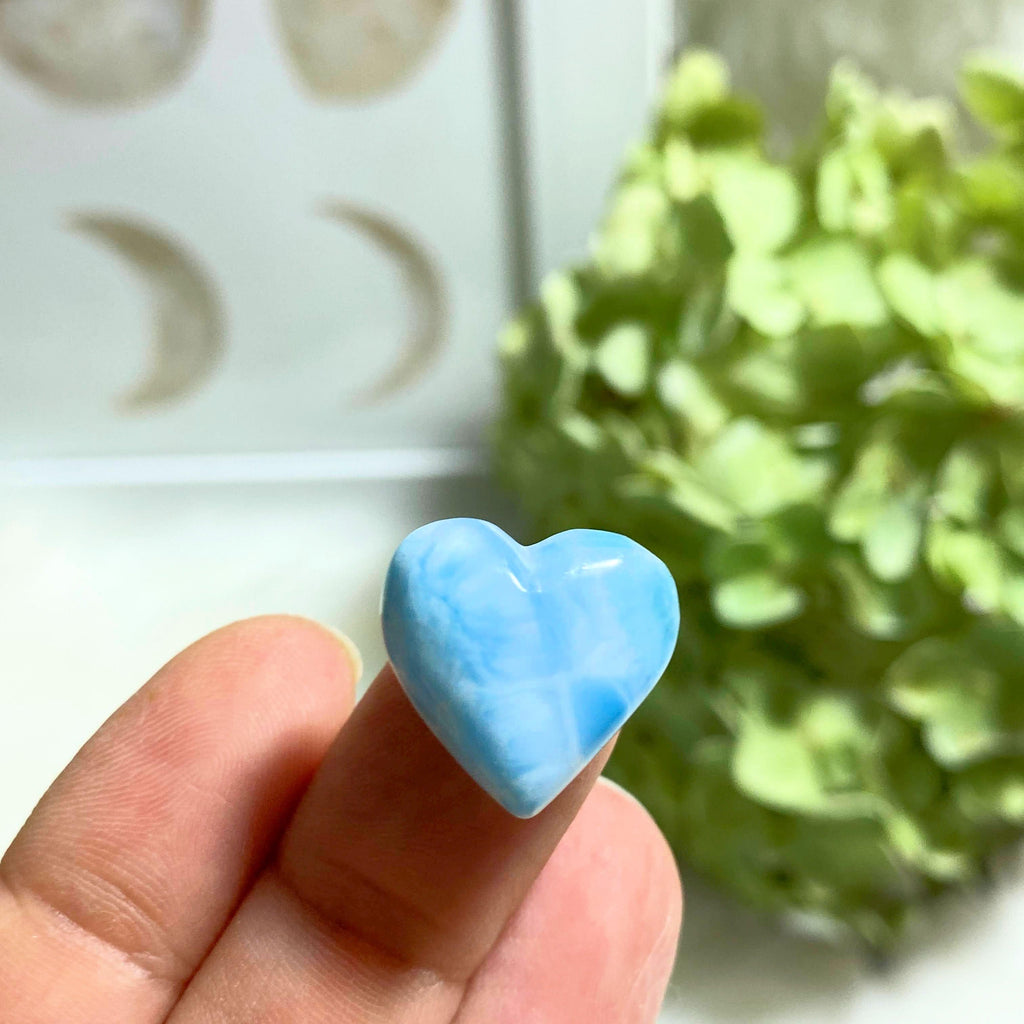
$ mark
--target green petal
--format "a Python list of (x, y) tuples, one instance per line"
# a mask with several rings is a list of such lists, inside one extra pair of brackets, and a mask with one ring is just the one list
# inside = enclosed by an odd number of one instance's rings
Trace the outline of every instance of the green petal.
[(935, 495), (936, 511), (943, 516), (954, 519), (964, 524), (976, 523), (982, 520), (994, 474), (990, 463), (978, 446), (963, 444), (955, 447), (949, 454), (940, 468)]
[(860, 540), (883, 511), (892, 497), (895, 478), (905, 475), (903, 458), (890, 436), (883, 432), (872, 439), (862, 448), (851, 471), (838, 490), (833, 501), (829, 519), (829, 531), (839, 540), (850, 542)]
[(794, 177), (789, 170), (767, 164), (751, 155), (729, 154), (717, 158), (712, 165), (712, 194), (714, 202), (722, 216), (731, 240), (738, 251), (771, 253), (785, 245), (793, 236), (801, 217), (801, 196)]
[(556, 423), (556, 428), (581, 448), (595, 451), (601, 448), (605, 443), (605, 434), (594, 421), (579, 413), (571, 412), (562, 416)]
[(941, 321), (952, 342), (943, 353), (949, 369), (997, 404), (1012, 407), (1024, 407), (1024, 297), (1008, 289), (999, 281), (991, 267), (976, 259), (962, 261), (942, 276), (938, 293)]
[(931, 877), (943, 881), (963, 881), (973, 874), (973, 863), (970, 857), (959, 851), (943, 849), (934, 845), (924, 831), (910, 816), (893, 815), (886, 822), (887, 834), (896, 851), (909, 863)]
[(754, 400), (756, 409), (767, 408), (773, 411), (789, 412), (797, 416), (803, 408), (807, 399), (798, 365), (792, 355), (794, 348), (793, 339), (784, 338), (770, 348), (757, 349), (735, 361), (729, 368), (727, 375), (729, 384), (745, 393), (745, 397)]
[(961, 592), (974, 610), (992, 612), (1000, 607), (1003, 576), (1003, 553), (995, 541), (983, 533), (936, 522), (930, 527), (926, 546), (928, 561), (935, 575), (955, 592)]
[(957, 801), (964, 813), (973, 819), (985, 823), (997, 820), (1011, 823), (1020, 826), (1024, 825), (1024, 762), (1018, 760), (1000, 759), (971, 766), (958, 774), (954, 783), (954, 793)]
[(853, 172), (845, 150), (837, 149), (828, 153), (821, 162), (818, 171), (816, 195), (816, 208), (819, 221), (826, 230), (837, 233), (845, 230), (851, 222), (852, 216), (854, 185)]
[(866, 236), (874, 236), (886, 229), (892, 220), (894, 211), (891, 183), (885, 162), (877, 151), (863, 145), (845, 146), (829, 151), (819, 166), (816, 197), (819, 222), (827, 230), (836, 234), (849, 231)]
[(783, 337), (797, 331), (805, 316), (804, 306), (789, 285), (784, 265), (775, 259), (747, 254), (738, 254), (729, 261), (727, 280), (727, 298), (730, 306), (760, 332), (771, 337)]
[(686, 515), (700, 523), (729, 533), (734, 529), (739, 518), (739, 511), (727, 498), (717, 491), (688, 463), (669, 452), (655, 452), (643, 461), (641, 467), (647, 482), (642, 478), (633, 482), (633, 488), (662, 494)]
[(704, 377), (690, 364), (677, 359), (663, 366), (657, 377), (657, 388), (659, 396), (665, 405), (681, 414), (692, 428), (699, 434), (711, 436), (719, 432), (728, 420), (729, 412), (712, 390)]
[(892, 704), (923, 724), (925, 744), (934, 758), (943, 765), (956, 767), (999, 750), (1004, 741), (999, 712), (1002, 685), (999, 677), (984, 665), (972, 659), (963, 647), (938, 638), (931, 638), (920, 642), (903, 654), (890, 668), (886, 677), (886, 691)]
[(684, 138), (674, 137), (667, 142), (664, 151), (664, 170), (666, 191), (671, 198), (678, 202), (687, 202), (693, 200), (705, 189), (707, 182), (697, 154), (692, 145)]
[(812, 754), (801, 742), (795, 731), (775, 728), (763, 723), (745, 727), (737, 741), (732, 764), (733, 776), (739, 789), (750, 798), (772, 807), (804, 814), (824, 814), (828, 812), (832, 801), (822, 785)]
[(921, 334), (931, 336), (937, 332), (939, 323), (934, 276), (924, 265), (908, 255), (901, 253), (896, 253), (886, 257), (879, 266), (878, 273), (879, 284), (886, 299), (895, 312)]
[(627, 323), (618, 326), (605, 335), (596, 348), (593, 359), (595, 367), (610, 388), (627, 397), (636, 397), (644, 391), (647, 385), (650, 368), (650, 340), (646, 329), (641, 324)]
[(575, 334), (575, 323), (581, 306), (579, 290), (571, 274), (560, 272), (555, 272), (547, 276), (540, 287), (541, 303), (545, 311), (553, 335), (557, 338)]
[(670, 208), (670, 198), (657, 186), (646, 181), (625, 185), (616, 195), (611, 208), (592, 246), (594, 260), (601, 271), (611, 278), (632, 277), (648, 273), (658, 264), (663, 254), (664, 231)]
[(676, 66), (666, 84), (662, 101), (663, 115), (676, 124), (685, 125), (696, 112), (725, 100), (729, 90), (729, 73), (727, 65), (718, 55), (707, 51), (694, 50), (688, 53)]
[(717, 615), (724, 622), (737, 628), (746, 629), (761, 628), (791, 619), (800, 612), (804, 602), (803, 594), (798, 588), (786, 585), (769, 573), (759, 572), (735, 577), (715, 587), (713, 591), (713, 604)]
[(1024, 625), (1024, 571), (1016, 574), (1009, 573), (1003, 576), (999, 603), (1004, 612), (1015, 622), (1020, 625)]
[(832, 560), (831, 569), (844, 599), (846, 613), (856, 628), (871, 637), (882, 640), (895, 640), (907, 633), (911, 620), (905, 598), (897, 587), (879, 580), (866, 571), (855, 558), (840, 556)]
[(1013, 507), (1005, 510), (1001, 515), (998, 522), (999, 534), (1003, 543), (1019, 557), (1024, 558), (1024, 509)]
[(532, 335), (529, 325), (522, 316), (508, 322), (501, 332), (498, 339), (498, 346), (500, 357), (504, 360), (515, 360), (523, 358), (529, 351)]
[(960, 76), (960, 89), (966, 105), (979, 120), (1002, 135), (1014, 138), (1019, 136), (1024, 125), (1024, 82), (1012, 66), (993, 57), (979, 55), (971, 58), (965, 63)]
[(831, 239), (808, 242), (787, 259), (787, 268), (793, 288), (810, 312), (812, 321), (818, 326), (876, 327), (888, 322), (888, 309), (876, 284), (870, 263), (863, 249), (851, 240)]
[(897, 497), (888, 501), (878, 512), (863, 536), (863, 549), (866, 562), (874, 574), (886, 582), (894, 582), (906, 578), (915, 567), (922, 534), (922, 510), (917, 502)]
[(861, 789), (859, 765), (871, 755), (872, 736), (847, 702), (822, 697), (808, 705), (793, 725), (783, 724), (767, 716), (757, 708), (746, 707), (738, 717), (736, 742), (732, 759), (732, 774), (738, 788), (750, 798), (771, 807), (793, 813), (840, 819), (876, 816), (883, 806), (876, 796)]
[(712, 488), (726, 497), (740, 510), (751, 516), (768, 515), (792, 505), (813, 501), (827, 483), (828, 471), (822, 461), (796, 453), (782, 435), (771, 431), (751, 417), (731, 422), (694, 461), (695, 467)]
[(1016, 217), (1024, 205), (1024, 170), (1017, 161), (1001, 154), (978, 158), (959, 169), (957, 177), (966, 205), (976, 217)]

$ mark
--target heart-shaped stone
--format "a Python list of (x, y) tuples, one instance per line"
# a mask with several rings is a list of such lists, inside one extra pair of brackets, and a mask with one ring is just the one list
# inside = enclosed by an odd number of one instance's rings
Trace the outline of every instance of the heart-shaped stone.
[(388, 570), (382, 604), (383, 633), (388, 654), (406, 694), (430, 729), (478, 784), (515, 816), (529, 817), (540, 811), (575, 777), (638, 706), (664, 671), (675, 644), (680, 619), (675, 583), (662, 561), (624, 536), (602, 531), (572, 530), (524, 548), (490, 523), (472, 519), (451, 519), (430, 524), (413, 532), (399, 547)]

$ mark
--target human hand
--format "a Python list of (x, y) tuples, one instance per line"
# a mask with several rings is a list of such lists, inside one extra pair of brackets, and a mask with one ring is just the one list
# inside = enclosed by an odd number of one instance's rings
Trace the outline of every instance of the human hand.
[(678, 875), (664, 839), (639, 803), (597, 778), (609, 747), (540, 814), (526, 821), (511, 816), (474, 784), (421, 722), (387, 666), (353, 711), (357, 659), (327, 630), (303, 619), (268, 617), (235, 624), (204, 638), (174, 659), (110, 718), (51, 787), (0, 864), (0, 1021), (4, 1024), (289, 1024), (650, 1024), (656, 1016), (673, 960), (682, 911)]

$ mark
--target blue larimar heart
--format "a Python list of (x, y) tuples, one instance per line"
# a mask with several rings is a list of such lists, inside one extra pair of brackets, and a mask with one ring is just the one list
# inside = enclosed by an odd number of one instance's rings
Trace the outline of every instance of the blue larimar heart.
[(644, 699), (665, 669), (678, 635), (679, 609), (674, 581), (662, 561), (624, 536), (602, 531), (572, 530), (523, 548), (492, 524), (471, 518), (432, 522), (412, 533), (399, 547), (387, 572), (382, 607), (383, 633), (388, 654), (405, 692), (429, 728), (480, 786), (514, 815), (528, 818), (542, 809), (577, 775)]

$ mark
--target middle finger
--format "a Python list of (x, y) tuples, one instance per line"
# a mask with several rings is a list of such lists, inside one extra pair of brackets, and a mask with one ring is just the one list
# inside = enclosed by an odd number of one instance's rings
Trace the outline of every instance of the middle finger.
[(607, 756), (608, 747), (541, 813), (526, 821), (510, 815), (479, 788), (432, 735), (410, 704), (390, 668), (385, 668), (359, 704), (327, 756), (285, 836), (278, 862), (265, 874), (185, 994), (170, 1024), (332, 1021), (433, 1024), (452, 1020), (467, 982), (487, 954), (587, 797)]

